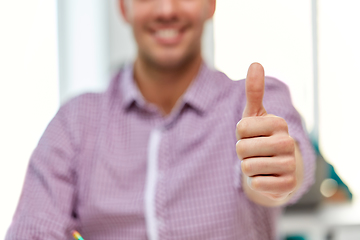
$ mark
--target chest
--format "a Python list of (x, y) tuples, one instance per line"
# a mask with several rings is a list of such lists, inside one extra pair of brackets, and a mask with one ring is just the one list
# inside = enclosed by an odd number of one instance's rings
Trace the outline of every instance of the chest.
[[(156, 172), (154, 200), (154, 207), (157, 218), (162, 224), (160, 234), (166, 234), (182, 236), (197, 225), (197, 231), (209, 234), (209, 230), (222, 224), (227, 228), (235, 224), (238, 214), (233, 214), (239, 210), (239, 190), (236, 186), (240, 176), (236, 168), (238, 160), (236, 156), (235, 147), (236, 140), (234, 134), (236, 121), (231, 117), (224, 115), (204, 117), (200, 119), (197, 115), (192, 115), (179, 119), (170, 127), (154, 124), (148, 120), (133, 118), (122, 116), (103, 125), (99, 131), (96, 139), (84, 149), (81, 160), (82, 164), (91, 164), (90, 171), (80, 179), (81, 188), (79, 197), (82, 203), (79, 207), (85, 226), (91, 227), (96, 225), (99, 217), (105, 222), (107, 227), (129, 231), (129, 224), (133, 227), (138, 226), (137, 232), (142, 236), (146, 236), (145, 226), (146, 222), (146, 191), (151, 157), (156, 159)], [(152, 136), (155, 130), (159, 133), (155, 140)]]

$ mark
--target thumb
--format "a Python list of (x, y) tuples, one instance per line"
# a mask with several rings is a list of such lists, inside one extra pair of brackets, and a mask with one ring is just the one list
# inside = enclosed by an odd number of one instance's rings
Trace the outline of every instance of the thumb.
[(246, 117), (259, 116), (263, 116), (267, 114), (262, 102), (264, 93), (265, 84), (265, 80), (264, 69), (262, 65), (258, 63), (252, 63), (248, 70), (247, 77), (245, 82), (246, 96), (246, 105), (243, 114), (243, 118)]

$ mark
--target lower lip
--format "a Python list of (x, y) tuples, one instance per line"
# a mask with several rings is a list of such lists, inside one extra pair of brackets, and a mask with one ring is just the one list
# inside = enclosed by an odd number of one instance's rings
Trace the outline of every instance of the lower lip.
[(179, 31), (179, 34), (178, 32), (177, 36), (170, 38), (162, 38), (158, 36), (154, 33), (153, 35), (157, 43), (161, 44), (162, 45), (168, 45), (166, 46), (176, 45), (180, 43), (183, 37), (184, 33), (184, 31)]

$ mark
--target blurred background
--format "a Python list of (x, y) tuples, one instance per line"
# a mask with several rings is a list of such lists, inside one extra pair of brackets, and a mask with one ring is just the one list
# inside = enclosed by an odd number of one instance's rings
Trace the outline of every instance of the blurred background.
[[(360, 143), (359, 107), (360, 99), (360, 26), (360, 1), (356, 0), (242, 0), (219, 0), (214, 18), (207, 23), (203, 40), (203, 52), (205, 60), (209, 65), (222, 71), (235, 80), (244, 79), (250, 64), (255, 61), (262, 63), (267, 75), (273, 76), (285, 82), (290, 88), (294, 105), (302, 115), (308, 132), (319, 155), (318, 160), (317, 183), (302, 203), (285, 212), (280, 223), (280, 239), (360, 239), (360, 156), (357, 151)], [(14, 1), (0, 0), (0, 107), (1, 111), (0, 126), (0, 186), (1, 190), (0, 207), (0, 238), (4, 237), (17, 204), (29, 158), (45, 128), (62, 103), (83, 92), (104, 90), (116, 70), (135, 56), (136, 48), (129, 28), (123, 21), (118, 10), (117, 0), (20, 0)]]

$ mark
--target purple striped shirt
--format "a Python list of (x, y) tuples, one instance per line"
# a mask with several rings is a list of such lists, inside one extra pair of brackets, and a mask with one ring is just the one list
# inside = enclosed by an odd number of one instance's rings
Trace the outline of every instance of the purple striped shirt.
[[(71, 230), (78, 230), (86, 240), (108, 240), (112, 239), (127, 240), (203, 240), (276, 239), (276, 222), (282, 208), (269, 208), (258, 205), (248, 199), (242, 189), (240, 163), (235, 152), (235, 125), (241, 118), (245, 103), (245, 81), (232, 81), (222, 73), (202, 66), (196, 78), (170, 114), (164, 118), (155, 106), (145, 101), (134, 82), (132, 65), (128, 65), (112, 80), (106, 92), (85, 94), (73, 99), (61, 107), (47, 128), (31, 157), (21, 197), (12, 223), (5, 240), (42, 239), (71, 239)], [(274, 78), (266, 77), (264, 105), (268, 113), (283, 117), (288, 122), (290, 135), (298, 142), (303, 156), (305, 173), (303, 185), (290, 201), (295, 203), (313, 182), (315, 157), (310, 143), (302, 126), (300, 116), (292, 105), (288, 87)]]

